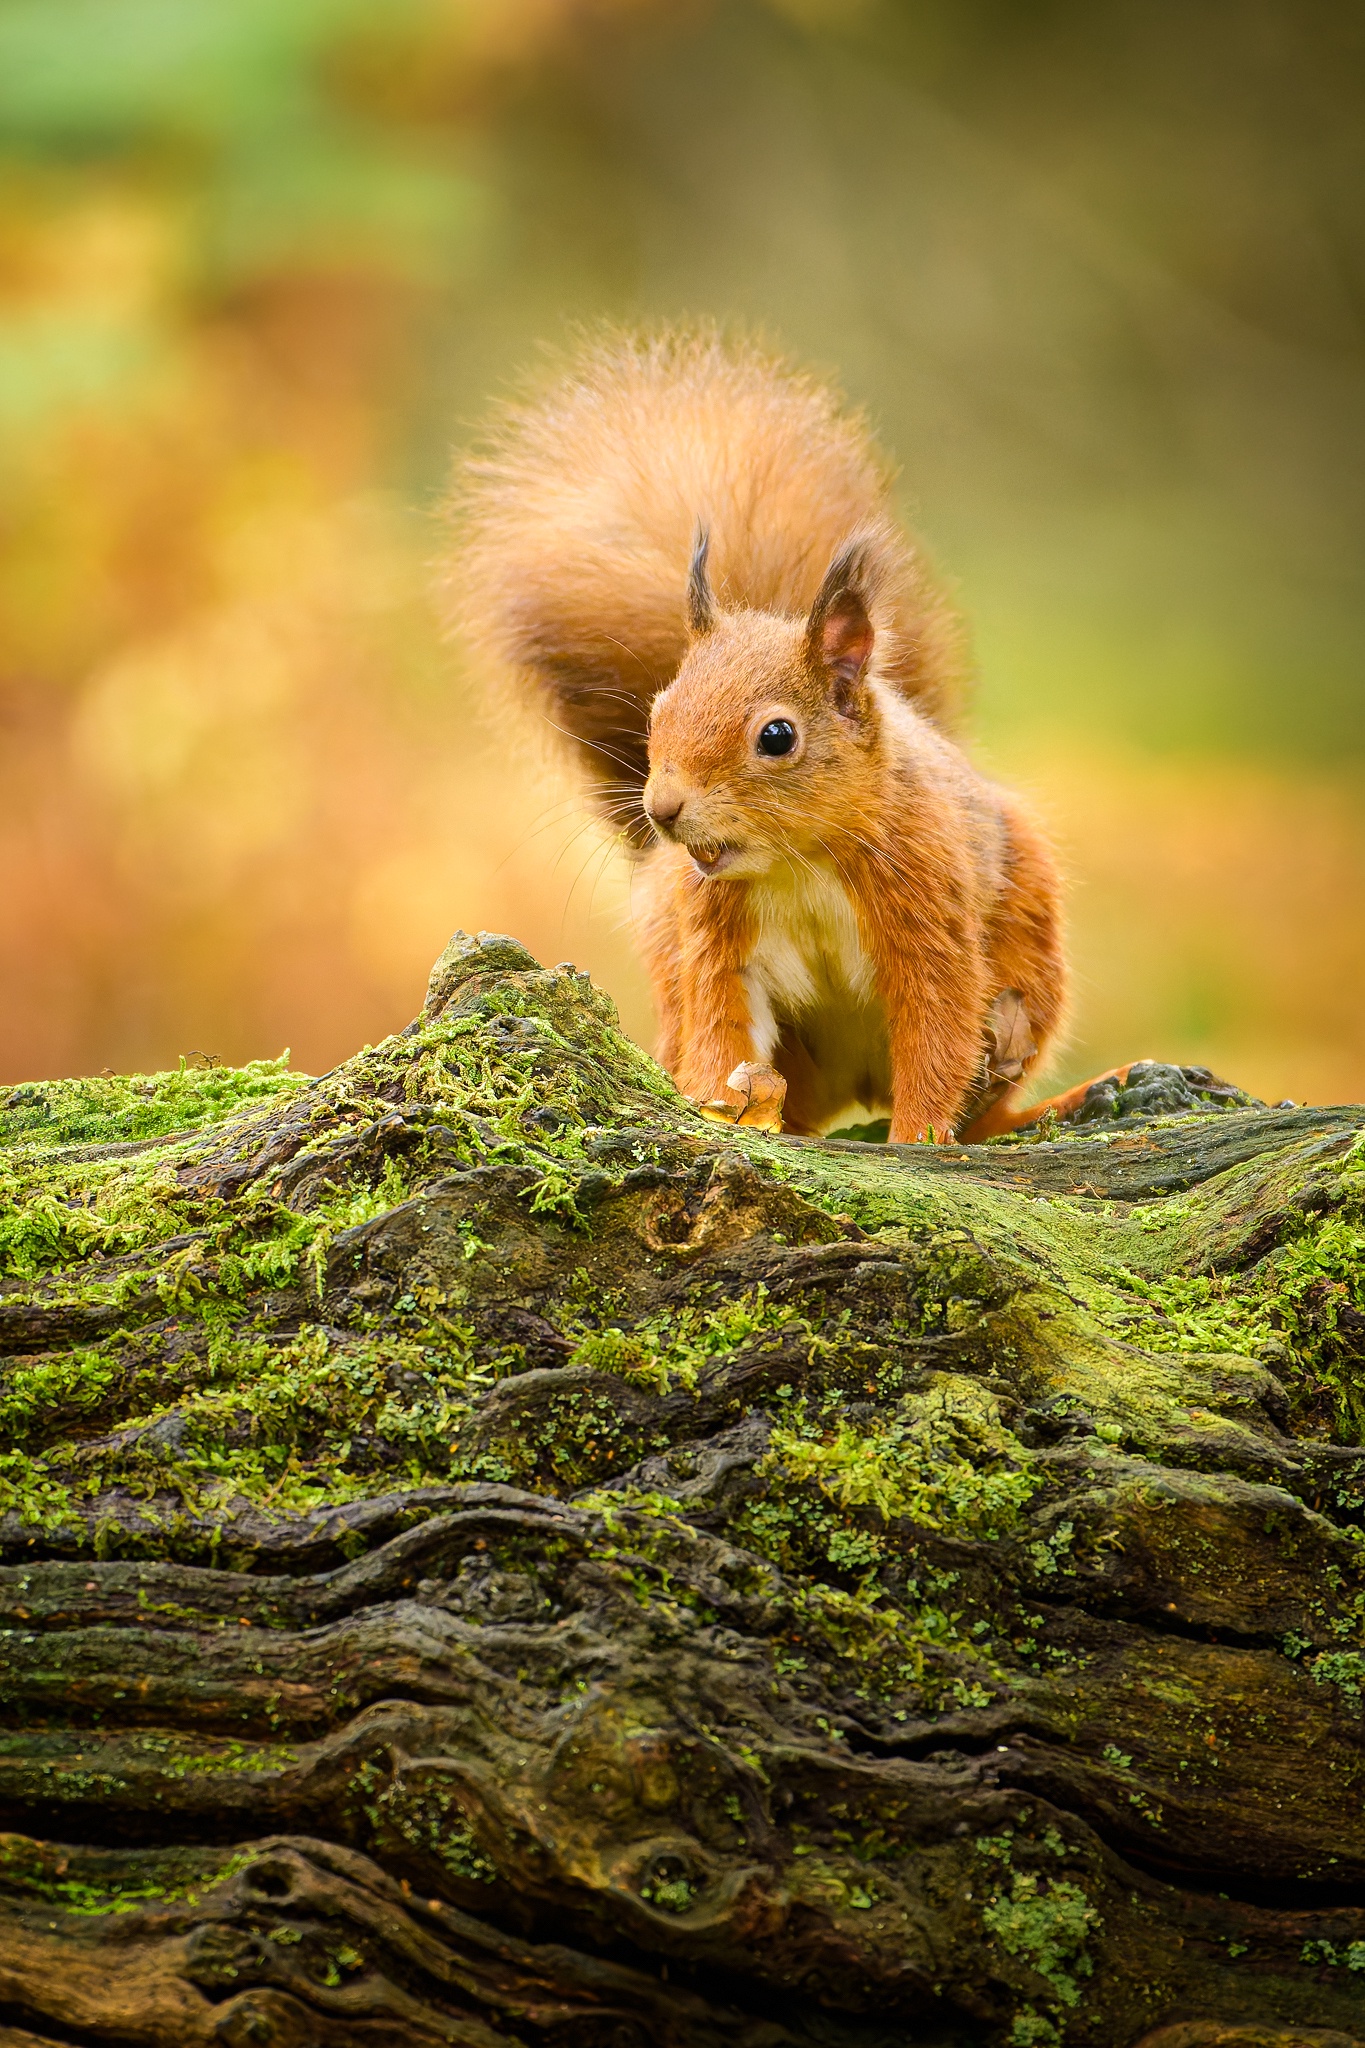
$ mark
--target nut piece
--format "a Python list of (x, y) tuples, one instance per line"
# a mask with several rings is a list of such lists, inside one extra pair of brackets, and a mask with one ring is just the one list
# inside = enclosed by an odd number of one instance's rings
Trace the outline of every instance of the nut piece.
[(785, 1078), (770, 1066), (755, 1062), (743, 1062), (727, 1076), (725, 1085), (739, 1096), (739, 1102), (713, 1101), (697, 1103), (702, 1115), (712, 1121), (780, 1132), (787, 1085)]

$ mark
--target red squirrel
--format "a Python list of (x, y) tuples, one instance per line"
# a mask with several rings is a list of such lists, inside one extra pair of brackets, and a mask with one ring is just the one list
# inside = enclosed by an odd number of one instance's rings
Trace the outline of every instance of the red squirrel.
[(636, 921), (660, 1016), (659, 1058), (687, 1096), (734, 1109), (785, 1095), (784, 1128), (802, 1134), (830, 1130), (855, 1111), (889, 1115), (891, 1141), (983, 1138), (1076, 1105), (1090, 1083), (1024, 1110), (1017, 1099), (1063, 1023), (1067, 984), (1058, 864), (1020, 802), (976, 773), (951, 733), (963, 677), (960, 628), (919, 551), (890, 513), (889, 474), (864, 425), (823, 385), (745, 343), (706, 330), (608, 338), (585, 350), (557, 386), (502, 415), (484, 449), (463, 464), (452, 503), (460, 536), (447, 583), (452, 614), (468, 641), (541, 711), (593, 777), (594, 796), (634, 850)]

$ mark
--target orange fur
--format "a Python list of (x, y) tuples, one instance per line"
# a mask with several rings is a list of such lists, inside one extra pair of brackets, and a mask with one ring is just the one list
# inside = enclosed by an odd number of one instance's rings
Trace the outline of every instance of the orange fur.
[(758, 352), (704, 333), (602, 343), (541, 400), (507, 412), (488, 450), (465, 467), (454, 501), (463, 533), (446, 586), (466, 636), (540, 706), (601, 783), (599, 800), (641, 851), (639, 935), (654, 981), (664, 1063), (687, 1094), (734, 1099), (725, 1078), (742, 1061), (772, 1062), (788, 1079), (788, 1128), (827, 1129), (854, 1106), (890, 1110), (893, 1139), (1013, 1128), (1020, 1082), (983, 1090), (984, 1030), (996, 997), (1017, 990), (1040, 1058), (1061, 1025), (1066, 985), (1057, 866), (1019, 802), (980, 778), (944, 730), (960, 692), (959, 633), (916, 548), (891, 521), (885, 469), (862, 426), (824, 388)]

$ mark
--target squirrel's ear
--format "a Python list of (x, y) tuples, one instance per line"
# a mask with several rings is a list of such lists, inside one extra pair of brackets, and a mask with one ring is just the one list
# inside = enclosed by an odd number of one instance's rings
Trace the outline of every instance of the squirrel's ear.
[(849, 542), (832, 561), (810, 612), (806, 638), (807, 657), (814, 668), (829, 679), (836, 709), (847, 717), (855, 714), (865, 668), (871, 655), (875, 636), (869, 613), (873, 576), (868, 542), (860, 538)]
[(687, 585), (687, 611), (688, 623), (693, 635), (699, 637), (709, 632), (715, 621), (715, 607), (707, 573), (707, 563), (710, 539), (709, 529), (699, 522), (696, 529)]

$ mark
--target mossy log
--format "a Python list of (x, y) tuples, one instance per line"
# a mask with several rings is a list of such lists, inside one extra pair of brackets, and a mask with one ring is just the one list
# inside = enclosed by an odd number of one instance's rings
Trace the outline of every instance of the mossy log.
[(0, 1618), (0, 2040), (21, 2045), (533, 2048), (1130, 2048), (1346, 2048), (1365, 2039), (1365, 1109), (1203, 1107), (1145, 1119), (1120, 1097), (1085, 1128), (968, 1148), (797, 1142), (705, 1124), (618, 1030), (610, 1004), (571, 969), (541, 970), (513, 941), (457, 939), (440, 961), (418, 1022), (317, 1080), (271, 1065), (20, 1087), (2, 1108)]

